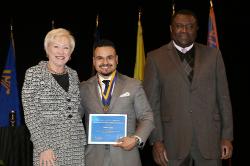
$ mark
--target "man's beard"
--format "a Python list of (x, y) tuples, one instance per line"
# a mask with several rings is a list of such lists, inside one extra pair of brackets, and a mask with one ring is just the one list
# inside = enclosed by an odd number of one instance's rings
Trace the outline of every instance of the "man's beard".
[[(112, 71), (108, 73), (100, 73), (104, 76), (109, 76), (114, 72)], [(102, 67), (112, 67), (112, 65), (108, 64), (105, 65), (104, 63), (103, 65), (98, 66), (101, 68)]]
[(109, 76), (114, 72), (110, 72), (108, 73), (100, 73), (104, 76)]

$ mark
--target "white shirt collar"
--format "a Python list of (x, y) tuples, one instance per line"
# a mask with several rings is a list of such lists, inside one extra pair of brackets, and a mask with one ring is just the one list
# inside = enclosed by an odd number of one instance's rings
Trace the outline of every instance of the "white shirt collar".
[(101, 81), (106, 80), (111, 80), (111, 75), (107, 78), (106, 79), (102, 77), (102, 76), (98, 74), (98, 76), (100, 83), (105, 84)]
[[(105, 84), (101, 81), (106, 80), (111, 80), (112, 75), (111, 75), (107, 78), (103, 78), (102, 76), (98, 74), (98, 77), (100, 82), (101, 88), (99, 85), (98, 88), (98, 89), (100, 97), (102, 97), (101, 87), (103, 90), (105, 89)], [(114, 89), (113, 87), (111, 94), (112, 94)]]
[(193, 47), (194, 43), (193, 43), (189, 46), (184, 48), (182, 47), (178, 46), (173, 40), (173, 43), (177, 50), (179, 50), (179, 51), (184, 53), (183, 50), (184, 49), (186, 50), (186, 53), (188, 51)]

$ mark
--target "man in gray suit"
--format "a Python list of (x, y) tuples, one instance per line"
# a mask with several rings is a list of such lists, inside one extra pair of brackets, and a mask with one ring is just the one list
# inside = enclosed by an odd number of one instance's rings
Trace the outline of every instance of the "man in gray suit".
[[(93, 166), (141, 166), (140, 156), (138, 148), (143, 146), (154, 127), (153, 114), (145, 93), (140, 81), (134, 79), (121, 74), (116, 69), (118, 62), (118, 56), (113, 42), (104, 39), (94, 43), (93, 54), (93, 64), (97, 72), (97, 74), (88, 80), (84, 81), (80, 84), (80, 92), (82, 100), (81, 102), (85, 116), (85, 123), (88, 130), (89, 116), (91, 114), (123, 114), (127, 115), (127, 136), (117, 140), (117, 144), (110, 145), (108, 144), (88, 144), (86, 151), (86, 165)], [(108, 79), (109, 85), (105, 85), (103, 81)], [(105, 87), (108, 87), (106, 92)]]
[(193, 164), (196, 166), (217, 166), (221, 165), (221, 159), (228, 159), (232, 156), (233, 124), (231, 105), (225, 69), (221, 53), (219, 49), (211, 48), (195, 42), (198, 28), (197, 18), (194, 13), (188, 10), (180, 10), (172, 16), (170, 28), (172, 40), (171, 42), (159, 48), (148, 53), (145, 70), (144, 87), (153, 111), (156, 125), (150, 138), (150, 142), (153, 146), (153, 156), (156, 163), (162, 166), (188, 166)]

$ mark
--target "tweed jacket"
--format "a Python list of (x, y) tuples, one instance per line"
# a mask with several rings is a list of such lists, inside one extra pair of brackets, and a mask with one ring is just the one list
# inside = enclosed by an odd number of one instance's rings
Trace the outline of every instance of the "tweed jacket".
[(146, 65), (145, 69), (144, 88), (150, 102), (155, 117), (156, 127), (150, 138), (152, 145), (155, 141), (159, 140), (164, 142), (167, 150), (169, 160), (178, 159), (182, 159), (186, 157), (190, 151), (192, 141), (196, 140), (197, 144), (202, 155), (208, 159), (216, 159), (220, 157), (220, 147), (221, 139), (233, 140), (233, 130), (232, 113), (226, 73), (221, 53), (218, 49), (208, 47), (202, 44), (194, 43), (195, 55), (194, 69), (194, 74), (192, 82), (189, 81), (180, 58), (172, 42), (148, 53)]
[(59, 85), (47, 68), (47, 61), (41, 61), (39, 64), (30, 68), (26, 71), (25, 78), (22, 90), (22, 100), (24, 112), (25, 122), (30, 132), (33, 145), (33, 161), (35, 166), (39, 166), (39, 154), (43, 151), (50, 148), (53, 150), (57, 158), (56, 163), (57, 166), (84, 166), (84, 155), (86, 140), (85, 132), (79, 110), (80, 103), (79, 84), (79, 80), (76, 71), (66, 66), (66, 68), (69, 78), (69, 88), (67, 92)]
[[(149, 135), (154, 127), (153, 118), (153, 114), (142, 86), (140, 81), (133, 79), (119, 73), (118, 73), (117, 79), (115, 83), (109, 110), (108, 110), (107, 114), (127, 114), (127, 136), (138, 135), (142, 140), (145, 143)], [(86, 152), (86, 165), (93, 166), (102, 166), (104, 162), (105, 158), (105, 153), (108, 152), (111, 159), (112, 166), (141, 166), (141, 162), (139, 152), (137, 147), (136, 147), (129, 151), (124, 150), (119, 147), (115, 147), (111, 145), (103, 145), (88, 144)], [(85, 124), (88, 129), (88, 124), (89, 114), (98, 114), (103, 113), (103, 107), (100, 95), (98, 89), (98, 80), (96, 75), (88, 80), (81, 83), (80, 86), (81, 99), (85, 114)], [(109, 150), (104, 150), (109, 146)]]

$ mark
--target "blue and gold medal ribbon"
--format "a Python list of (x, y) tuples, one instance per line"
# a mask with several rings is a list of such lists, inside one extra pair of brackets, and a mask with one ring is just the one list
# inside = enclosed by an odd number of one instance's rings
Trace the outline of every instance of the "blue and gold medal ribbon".
[(113, 90), (115, 81), (116, 81), (117, 77), (116, 71), (114, 71), (111, 76), (111, 78), (109, 86), (106, 94), (104, 94), (104, 92), (101, 87), (102, 87), (98, 78), (98, 83), (100, 87), (102, 96), (102, 101), (104, 108), (103, 107), (104, 111), (106, 111), (110, 108), (109, 107), (111, 100), (112, 95), (111, 94)]

